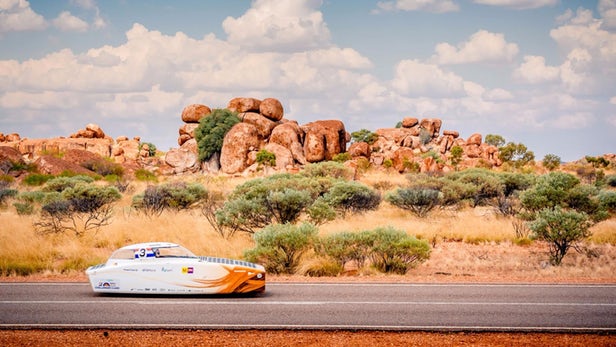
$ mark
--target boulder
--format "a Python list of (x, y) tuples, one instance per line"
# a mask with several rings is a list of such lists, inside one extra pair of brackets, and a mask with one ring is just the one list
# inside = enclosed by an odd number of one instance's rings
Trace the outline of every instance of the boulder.
[(259, 108), (259, 112), (264, 116), (274, 121), (278, 121), (282, 119), (284, 114), (283, 106), (279, 100), (272, 98), (267, 98), (262, 101)]
[(482, 135), (478, 133), (474, 133), (466, 140), (466, 144), (469, 145), (477, 145), (477, 146), (481, 145), (482, 141)]
[(82, 166), (91, 166), (97, 163), (106, 164), (104, 163), (100, 163), (106, 160), (98, 154), (86, 150), (78, 149), (70, 149), (63, 153), (62, 159), (70, 163), (76, 164)]
[(276, 166), (275, 164), (276, 169), (281, 170), (281, 171), (293, 166), (294, 160), (292, 153), (289, 149), (279, 144), (275, 143), (269, 143), (263, 148), (266, 150), (274, 154), (276, 159)]
[(90, 175), (95, 173), (77, 164), (73, 163), (67, 161), (51, 155), (44, 155), (39, 158), (34, 162), (38, 169), (40, 173), (54, 175), (58, 175), (64, 172), (69, 172), (77, 174)]
[(93, 133), (94, 134), (93, 138), (102, 139), (106, 137), (105, 133), (104, 132), (100, 127), (100, 126), (96, 124), (91, 123), (86, 125), (86, 131), (89, 131)]
[(268, 138), (271, 134), (273, 129), (278, 125), (278, 123), (269, 119), (258, 113), (249, 112), (239, 114), (240, 119), (244, 122), (254, 125), (257, 129), (260, 136), (264, 139)]
[(168, 165), (172, 167), (174, 173), (195, 172), (199, 169), (198, 155), (194, 152), (188, 148), (183, 147), (181, 148), (174, 148), (169, 150), (166, 154), (164, 158), (164, 162)]
[(336, 155), (346, 151), (347, 134), (345, 130), (344, 125), (340, 120), (322, 120), (306, 124), (301, 127), (305, 133), (304, 150), (305, 157), (308, 162), (317, 162), (325, 160), (330, 160)]
[(400, 147), (393, 153), (392, 160), (393, 167), (399, 172), (401, 173), (405, 171), (407, 167), (407, 162), (413, 162), (414, 158), (414, 153), (413, 149), (405, 147)]
[(433, 138), (438, 137), (442, 123), (442, 120), (435, 118), (428, 118), (426, 119), (422, 119), (420, 123), (420, 128), (422, 128), (426, 130)]
[(208, 106), (200, 104), (192, 104), (185, 107), (182, 112), (181, 116), (182, 120), (186, 123), (199, 123), (200, 120), (211, 113), (211, 109)]
[(356, 142), (351, 144), (348, 150), (348, 152), (351, 156), (353, 158), (362, 157), (369, 158), (370, 156), (370, 146), (365, 142)]
[(303, 131), (296, 122), (287, 122), (277, 126), (273, 129), (269, 139), (269, 143), (275, 143), (289, 149), (293, 156), (294, 160), (303, 165), (307, 163), (303, 150), (302, 143), (304, 136)]
[(259, 112), (261, 101), (254, 98), (250, 98), (238, 97), (233, 99), (229, 101), (227, 108), (232, 111), (239, 113), (250, 112)]
[(443, 135), (448, 136), (450, 136), (456, 139), (460, 136), (460, 133), (454, 130), (443, 130)]
[(221, 152), (220, 159), (221, 170), (225, 173), (230, 174), (240, 173), (253, 163), (247, 160), (250, 152), (258, 150), (260, 144), (259, 134), (257, 128), (251, 124), (242, 122), (233, 126), (225, 136)]
[(197, 123), (187, 123), (185, 124), (179, 128), (179, 134), (180, 136), (184, 135), (188, 135), (191, 137), (189, 138), (194, 138), (194, 133), (195, 129), (200, 125)]
[(397, 145), (401, 146), (406, 138), (410, 136), (416, 136), (415, 132), (409, 128), (384, 128), (380, 129), (376, 129), (375, 133), (386, 140), (394, 143)]
[(4, 135), (4, 141), (2, 142), (17, 142), (21, 140), (21, 138), (19, 134), (17, 133), (12, 133), (10, 134)]
[(7, 146), (0, 146), (0, 173), (4, 174), (8, 174), (11, 169), (17, 164), (21, 165), (25, 165), (25, 162), (20, 152), (15, 148)]
[(415, 126), (419, 123), (417, 118), (407, 117), (405, 117), (402, 121), (402, 127), (405, 128), (411, 128)]

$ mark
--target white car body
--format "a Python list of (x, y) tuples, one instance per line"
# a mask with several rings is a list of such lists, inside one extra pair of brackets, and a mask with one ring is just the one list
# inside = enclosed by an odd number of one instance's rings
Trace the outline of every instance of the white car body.
[(194, 294), (258, 293), (265, 291), (265, 270), (263, 266), (248, 262), (224, 258), (196, 256), (185, 248), (177, 244), (165, 242), (151, 242), (131, 245), (120, 248), (112, 254), (106, 263), (89, 267), (86, 271), (94, 292), (105, 293), (148, 294), (167, 294), (171, 295)]

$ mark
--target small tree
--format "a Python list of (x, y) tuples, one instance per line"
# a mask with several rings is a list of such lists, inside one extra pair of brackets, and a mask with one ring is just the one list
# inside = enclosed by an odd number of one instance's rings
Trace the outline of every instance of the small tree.
[(450, 161), (453, 166), (457, 169), (458, 165), (461, 161), (462, 160), (462, 156), (464, 152), (463, 148), (457, 145), (456, 145), (451, 148), (450, 153)]
[(552, 171), (556, 169), (560, 166), (561, 162), (561, 158), (558, 156), (554, 154), (546, 154), (543, 159), (542, 162), (543, 166), (550, 171)]
[(254, 234), (253, 238), (256, 244), (256, 247), (244, 253), (244, 257), (249, 261), (263, 264), (268, 272), (278, 274), (282, 273), (291, 274), (295, 272), (304, 253), (313, 248), (314, 242), (317, 235), (317, 227), (306, 223), (299, 226), (288, 224), (273, 224)]
[(362, 129), (358, 131), (356, 131), (351, 133), (351, 137), (354, 143), (355, 142), (365, 142), (369, 144), (370, 145), (377, 141), (378, 139), (378, 134), (372, 132), (366, 129)]
[(390, 273), (405, 274), (408, 270), (429, 259), (430, 253), (430, 248), (428, 242), (424, 240), (419, 240), (414, 237), (407, 234), (403, 231), (395, 229), (391, 227), (379, 228), (367, 232), (372, 243), (370, 254), (372, 265), (381, 272)]
[(122, 197), (115, 187), (101, 187), (83, 183), (70, 188), (65, 189), (61, 194), (61, 198), (53, 200), (42, 207), (41, 218), (34, 224), (38, 233), (45, 234), (60, 233), (68, 230), (73, 231), (76, 236), (82, 236), (89, 230), (96, 230), (103, 226), (110, 224), (113, 210), (113, 203)]
[(353, 181), (341, 181), (334, 184), (331, 188), (322, 198), (325, 202), (344, 216), (347, 212), (356, 213), (371, 210), (375, 210), (379, 205), (381, 201), (381, 197), (378, 191), (376, 191), (361, 183)]
[(203, 162), (209, 159), (215, 153), (220, 153), (222, 148), (224, 138), (228, 131), (236, 124), (240, 122), (236, 112), (233, 112), (227, 109), (215, 109), (208, 116), (201, 118), (199, 125), (195, 130), (195, 139), (197, 143), (199, 155), (199, 160)]
[(256, 162), (260, 165), (262, 165), (268, 167), (272, 167), (276, 165), (276, 158), (275, 154), (264, 149), (261, 149), (261, 150), (257, 152), (256, 158)]
[(499, 148), (504, 145), (506, 141), (505, 140), (501, 135), (491, 134), (487, 134), (485, 137), (484, 142), (489, 145), (495, 146), (495, 147)]
[(550, 259), (553, 265), (560, 265), (563, 258), (571, 247), (576, 247), (576, 243), (590, 236), (589, 228), (591, 227), (592, 223), (588, 215), (580, 212), (563, 210), (559, 205), (555, 207), (542, 209), (538, 212), (535, 220), (529, 224), (529, 228), (532, 230), (534, 238), (548, 242), (549, 246)]
[(520, 168), (534, 161), (535, 157), (533, 152), (529, 150), (524, 144), (520, 143), (509, 142), (506, 145), (499, 148), (499, 156), (501, 160), (505, 163), (509, 163), (516, 168)]
[(439, 204), (440, 198), (440, 194), (438, 190), (432, 189), (428, 189), (417, 187), (412, 187), (410, 188), (401, 188), (397, 189), (393, 192), (388, 193), (385, 197), (386, 201), (397, 207), (410, 211), (417, 216), (423, 218), (435, 207)]

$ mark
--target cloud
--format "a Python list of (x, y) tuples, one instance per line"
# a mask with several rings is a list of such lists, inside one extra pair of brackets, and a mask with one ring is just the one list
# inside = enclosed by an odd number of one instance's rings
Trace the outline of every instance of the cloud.
[(377, 10), (372, 11), (374, 12), (405, 11), (422, 11), (436, 13), (454, 12), (459, 10), (459, 6), (452, 0), (396, 0), (394, 1), (379, 1), (377, 4)]
[(453, 73), (442, 70), (439, 66), (427, 63), (423, 63), (417, 60), (406, 60), (399, 62), (395, 70), (395, 76), (391, 83), (394, 90), (402, 95), (410, 97), (458, 97), (464, 95), (464, 88), (463, 79), (459, 76)]
[(290, 52), (323, 47), (329, 44), (330, 38), (330, 33), (321, 13), (318, 9), (321, 5), (321, 0), (302, 0), (281, 2), (276, 0), (257, 0), (252, 3), (252, 7), (244, 14), (238, 18), (228, 17), (222, 23), (224, 29), (228, 36), (228, 42), (257, 51), (283, 51)]
[(447, 43), (440, 43), (435, 46), (435, 55), (432, 56), (431, 61), (441, 64), (464, 64), (485, 62), (494, 63), (511, 62), (519, 51), (517, 44), (511, 43), (507, 43), (503, 34), (499, 33), (492, 33), (485, 30), (481, 30), (471, 35), (468, 41), (460, 43), (455, 47)]
[(473, 2), (477, 4), (505, 7), (514, 9), (519, 10), (532, 9), (549, 6), (554, 6), (558, 4), (559, 0), (474, 0)]
[(513, 77), (518, 81), (531, 84), (538, 84), (554, 82), (559, 80), (560, 74), (560, 69), (557, 67), (547, 66), (545, 62), (545, 58), (541, 56), (525, 56), (524, 61), (513, 73)]
[(616, 0), (600, 0), (597, 7), (599, 13), (603, 20), (602, 23), (602, 29), (609, 30), (616, 30)]
[(39, 15), (32, 10), (28, 1), (26, 0), (4, 0), (0, 2), (0, 34), (8, 32), (21, 31), (29, 31), (42, 30), (46, 28), (47, 24), (43, 16)]
[(578, 9), (576, 13), (569, 12), (560, 17), (562, 25), (550, 31), (550, 35), (566, 58), (560, 67), (561, 80), (571, 93), (594, 93), (614, 89), (616, 77), (616, 34), (603, 29), (602, 20), (593, 18), (591, 10)]
[(62, 11), (51, 23), (57, 28), (62, 31), (75, 31), (82, 32), (87, 31), (88, 27), (87, 23), (81, 19), (72, 15), (69, 11)]

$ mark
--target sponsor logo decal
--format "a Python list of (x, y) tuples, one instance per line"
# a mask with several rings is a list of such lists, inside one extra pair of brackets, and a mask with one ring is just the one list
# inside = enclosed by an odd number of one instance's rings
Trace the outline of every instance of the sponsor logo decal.
[(168, 268), (162, 267), (161, 272), (172, 272), (173, 270), (172, 268)]
[(143, 272), (156, 272), (156, 269), (147, 268), (143, 268), (142, 271)]
[(182, 273), (185, 274), (193, 274), (194, 272), (194, 268), (192, 267), (183, 267), (182, 269)]
[(96, 287), (94, 288), (99, 289), (108, 289), (110, 290), (119, 289), (119, 286), (112, 280), (106, 280), (102, 281), (99, 281)]

